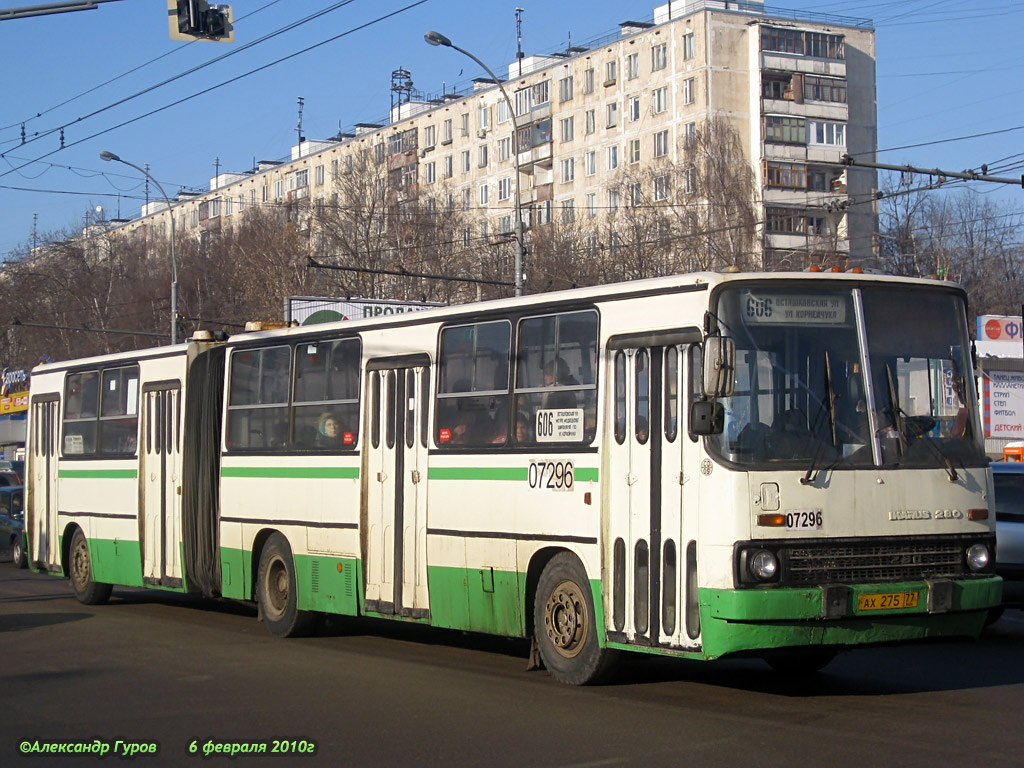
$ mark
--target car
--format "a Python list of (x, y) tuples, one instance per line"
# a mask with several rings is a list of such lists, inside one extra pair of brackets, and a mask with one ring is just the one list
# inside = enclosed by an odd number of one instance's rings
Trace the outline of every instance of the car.
[(1006, 580), (1024, 580), (1024, 462), (1018, 461), (992, 463), (994, 483), (994, 501), (997, 537), (996, 558), (996, 572)]
[(0, 487), (21, 487), (23, 483), (21, 476), (13, 469), (0, 469)]
[(0, 488), (0, 548), (9, 549), (15, 568), (26, 568), (28, 563), (27, 548), (27, 539), (25, 531), (24, 502), (24, 489), (19, 484)]

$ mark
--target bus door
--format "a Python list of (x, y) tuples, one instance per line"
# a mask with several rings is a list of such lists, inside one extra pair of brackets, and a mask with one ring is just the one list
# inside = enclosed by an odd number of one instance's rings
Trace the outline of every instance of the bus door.
[[(683, 427), (684, 342), (693, 334), (676, 331), (664, 334), (650, 334), (638, 339), (612, 339), (610, 354), (613, 407), (612, 418), (608, 420), (608, 482), (605, 513), (609, 535), (604, 544), (607, 568), (606, 619), (610, 638), (625, 642), (649, 646), (698, 647), (699, 625), (696, 612), (696, 505), (683, 505), (687, 482), (695, 482), (682, 471), (697, 446), (688, 439)], [(648, 346), (629, 346), (631, 342), (648, 342)]]
[(181, 548), (182, 535), (180, 481), (181, 464), (180, 405), (180, 381), (166, 381), (147, 384), (143, 386), (143, 410), (142, 443), (139, 447), (140, 462), (139, 473), (140, 490), (139, 529), (144, 584), (178, 587), (182, 585)]
[(27, 462), (27, 480), (31, 493), (27, 499), (30, 558), (33, 563), (43, 565), (50, 571), (61, 571), (60, 534), (58, 519), (58, 472), (60, 409), (60, 396), (33, 398), (31, 419), (32, 439), (32, 449)]
[(365, 611), (416, 617), (429, 616), (426, 555), (427, 463), (429, 360), (424, 354), (368, 362), (367, 419), (369, 438), (366, 442), (365, 504), (361, 538), (365, 573)]

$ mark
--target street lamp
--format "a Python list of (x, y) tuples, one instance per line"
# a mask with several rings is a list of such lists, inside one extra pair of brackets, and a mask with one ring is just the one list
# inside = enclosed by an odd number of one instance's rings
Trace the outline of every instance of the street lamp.
[(523, 294), (523, 262), (525, 250), (521, 205), (519, 148), (518, 143), (518, 124), (513, 104), (502, 82), (481, 60), (471, 53), (453, 44), (449, 38), (435, 31), (428, 31), (423, 37), (429, 45), (448, 47), (461, 53), (470, 58), (486, 72), (498, 86), (510, 113), (513, 126), (512, 149), (516, 179), (514, 202), (515, 212), (515, 223), (514, 230), (516, 243), (514, 284), (516, 297)]
[(100, 151), (100, 158), (105, 161), (116, 161), (134, 168), (155, 184), (162, 195), (167, 206), (171, 224), (170, 254), (172, 271), (171, 292), (170, 296), (171, 304), (170, 310), (171, 314), (170, 336), (172, 345), (177, 344), (178, 296), (178, 287), (175, 251), (175, 231), (174, 216), (171, 203), (161, 184), (144, 169), (108, 151)]

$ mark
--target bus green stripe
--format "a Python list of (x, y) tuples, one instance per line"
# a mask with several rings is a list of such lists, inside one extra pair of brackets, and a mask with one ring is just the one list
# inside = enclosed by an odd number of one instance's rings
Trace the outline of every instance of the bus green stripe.
[(78, 478), (101, 479), (134, 479), (138, 477), (137, 469), (58, 469), (58, 478)]
[[(431, 467), (428, 472), (428, 480), (465, 480), (488, 481), (517, 481), (524, 482), (529, 479), (529, 472), (528, 467)], [(598, 478), (598, 468), (575, 468), (574, 473), (574, 482), (596, 482)]]
[(222, 467), (221, 477), (254, 478), (303, 479), (359, 479), (359, 467)]

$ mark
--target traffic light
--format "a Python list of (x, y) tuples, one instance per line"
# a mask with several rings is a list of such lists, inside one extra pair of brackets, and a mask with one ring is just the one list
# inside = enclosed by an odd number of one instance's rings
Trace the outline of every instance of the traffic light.
[(233, 42), (233, 28), (231, 7), (227, 5), (211, 5), (205, 0), (167, 0), (168, 8), (169, 32), (172, 40), (200, 40), (222, 42)]

